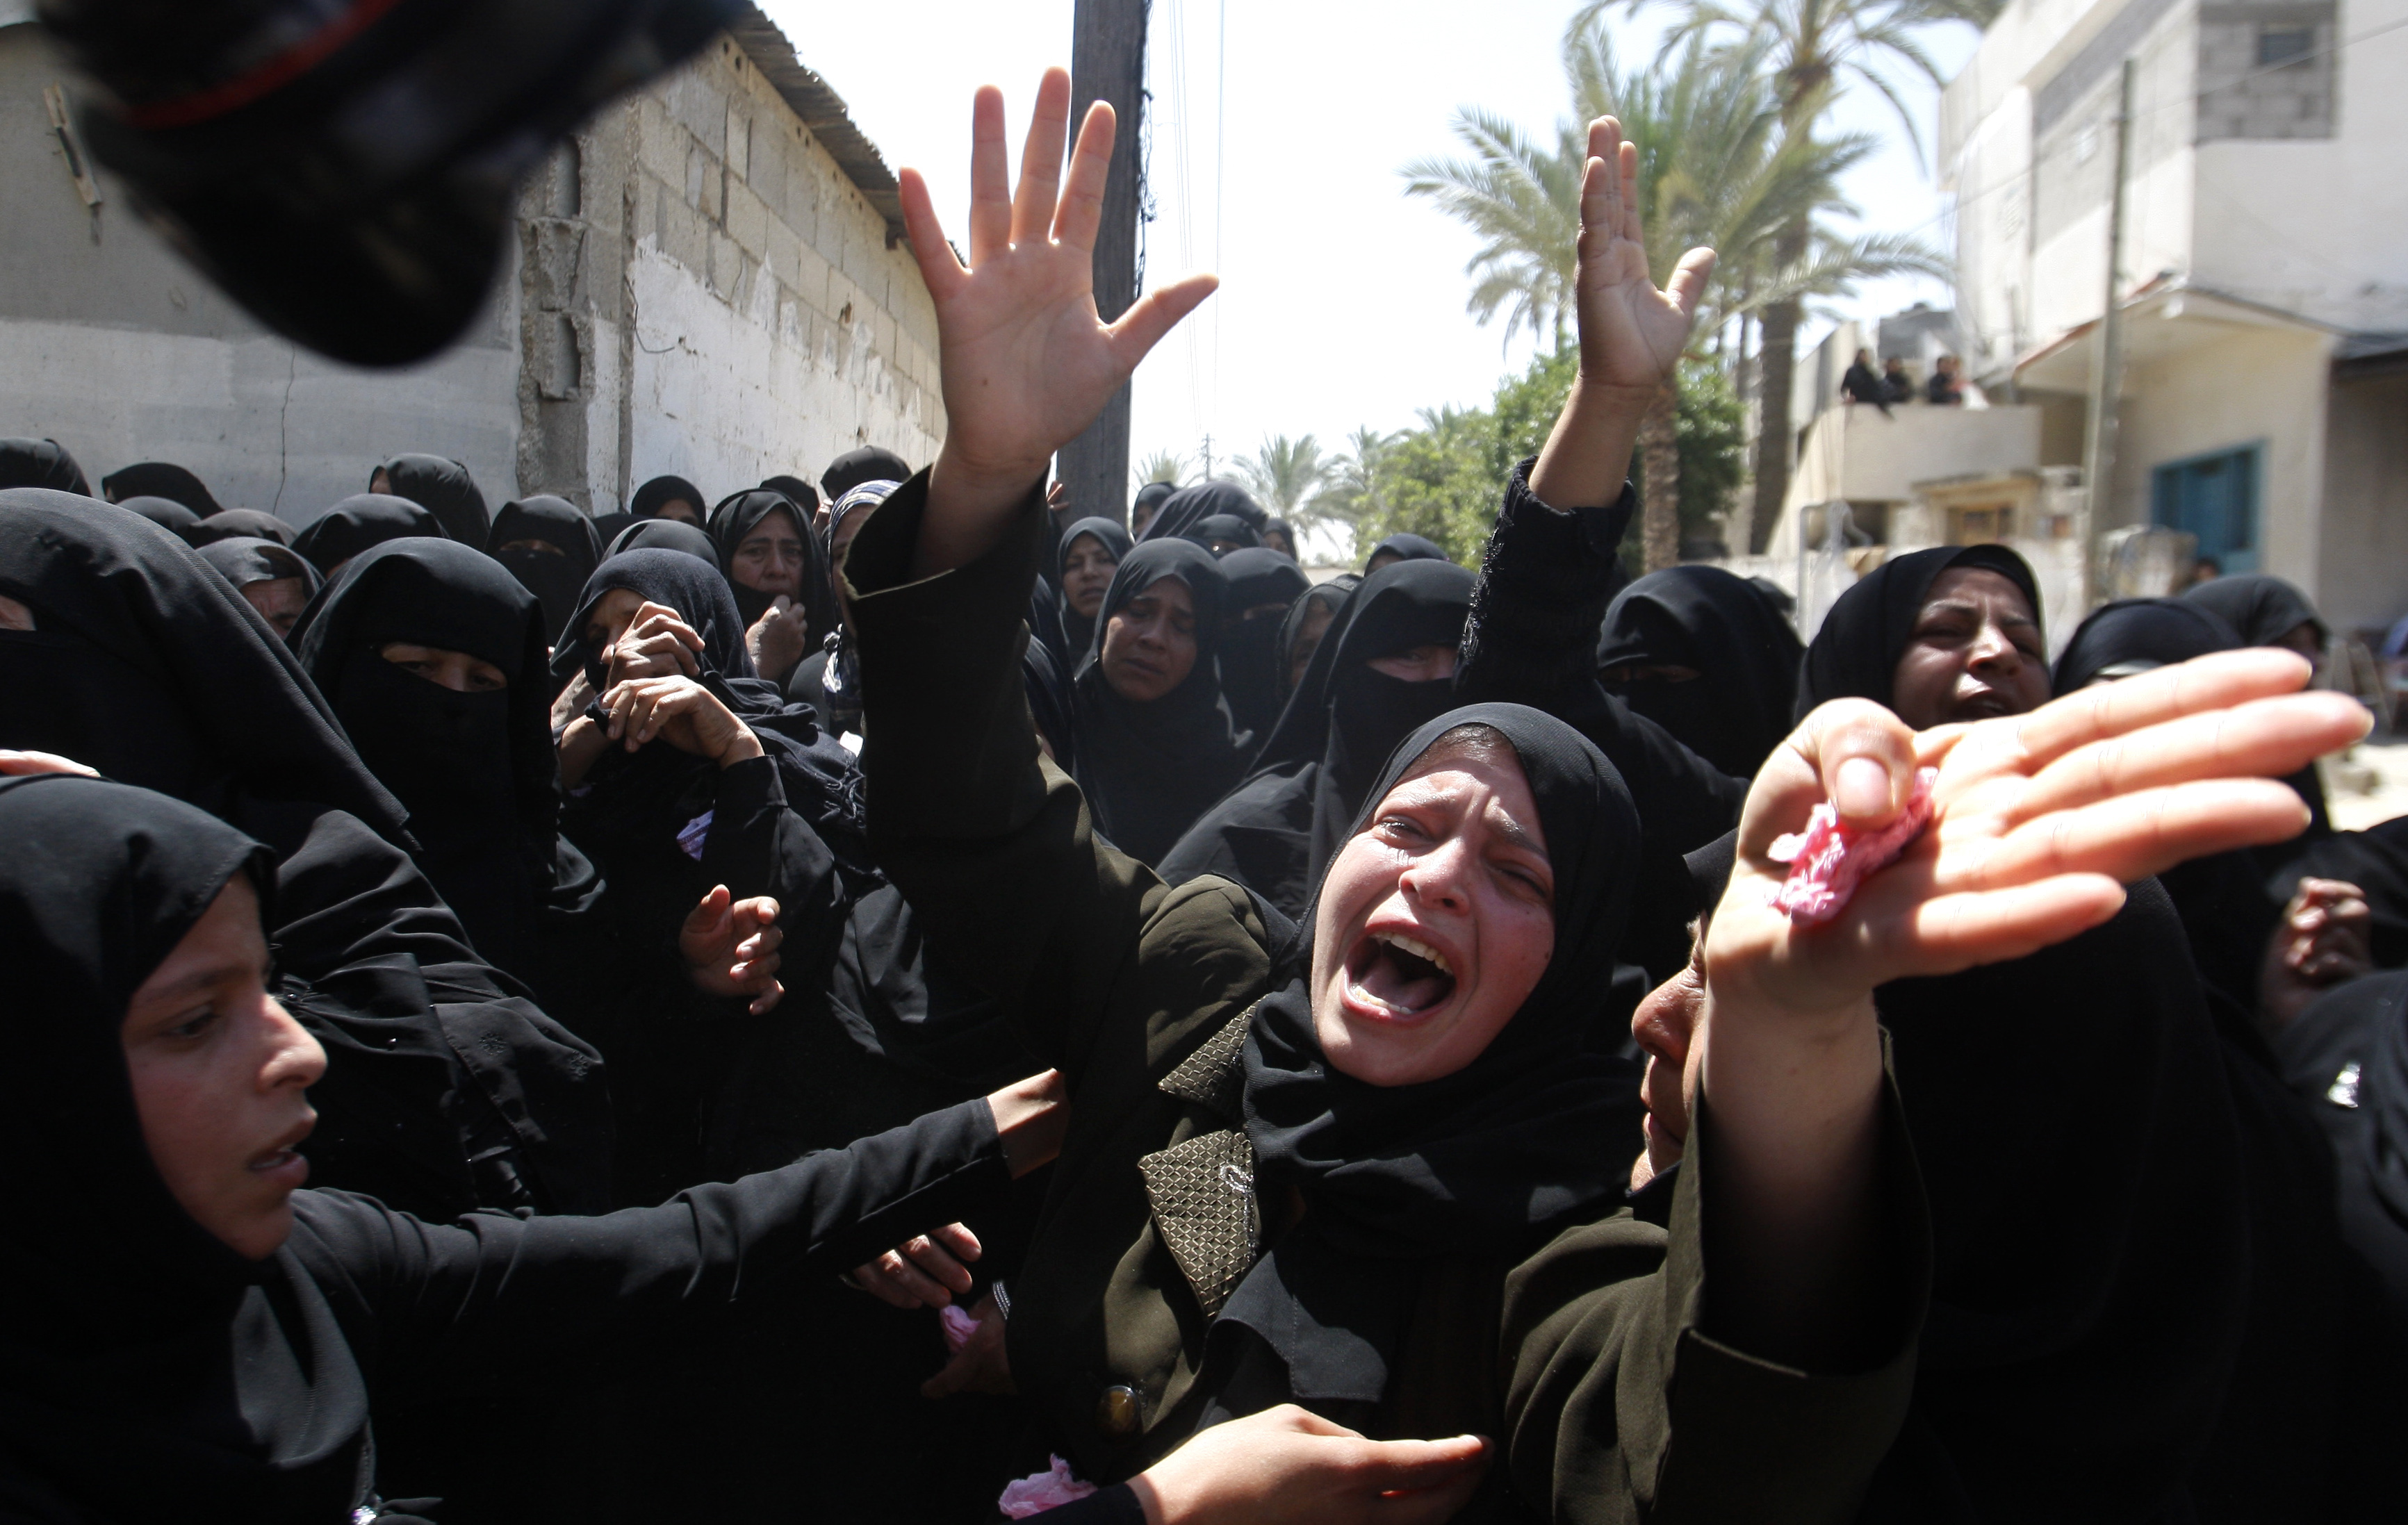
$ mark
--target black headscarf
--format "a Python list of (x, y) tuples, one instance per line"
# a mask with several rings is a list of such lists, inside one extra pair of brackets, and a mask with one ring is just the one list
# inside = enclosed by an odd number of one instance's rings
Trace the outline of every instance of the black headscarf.
[(269, 539), (239, 536), (215, 540), (196, 549), (199, 556), (238, 590), (252, 583), (294, 577), (301, 579), (306, 597), (314, 597), (323, 582), (315, 569), (294, 549)]
[[(539, 600), (547, 638), (555, 640), (575, 609), (579, 594), (602, 558), (594, 522), (574, 505), (554, 495), (538, 495), (506, 503), (495, 516), (487, 540), (487, 552)], [(511, 546), (512, 541), (536, 540), (557, 549), (558, 554)]]
[[(545, 677), (550, 634), (538, 599), (497, 562), (457, 542), (412, 537), (375, 547), (352, 561), (296, 624), (290, 641), (367, 765), (408, 809), (419, 863), (485, 957), (540, 991), (551, 982), (538, 952), (541, 912), (564, 881), (579, 898), (595, 891), (591, 866), (574, 855), (563, 874), (557, 836), (559, 796)], [(500, 669), (509, 685), (499, 691), (459, 692), (407, 671), (379, 654), (391, 641), (461, 651)]]
[(865, 446), (841, 454), (833, 460), (823, 472), (819, 487), (826, 501), (832, 505), (856, 487), (878, 481), (902, 482), (913, 474), (902, 457), (882, 448)]
[[(790, 697), (822, 716), (830, 730), (858, 732), (863, 705), (860, 663), (852, 630), (843, 624), (831, 580), (822, 582), (828, 590), (824, 601), (827, 612), (819, 651), (798, 663), (786, 680)], [(896, 481), (881, 478), (859, 483), (848, 489), (833, 502), (824, 542), (831, 560), (839, 530), (852, 514), (870, 510), (882, 502), (900, 485)]]
[(1179, 490), (1175, 483), (1154, 481), (1141, 485), (1133, 498), (1129, 523), (1135, 524), (1140, 511), (1154, 505), (1159, 518), (1159, 506)]
[(806, 512), (814, 516), (824, 504), (817, 489), (804, 478), (789, 474), (775, 474), (762, 479), (758, 489), (782, 493)]
[[(417, 502), (398, 496), (363, 493), (340, 500), (301, 531), (293, 547), (324, 575), (373, 546), (395, 539), (416, 536), (450, 538), (434, 513)], [(481, 532), (475, 543), (482, 544)]]
[[(684, 551), (645, 547), (609, 554), (582, 590), (554, 653), (553, 669), (564, 679), (580, 664), (598, 694), (605, 677), (601, 653), (585, 639), (584, 629), (599, 601), (611, 591), (624, 588), (678, 611), (705, 642), (699, 660), (710, 671), (727, 677), (754, 678), (756, 674), (744, 643), (745, 628), (724, 579), (716, 570), (716, 563)], [(645, 522), (630, 528), (630, 534), (657, 520)]]
[(1962, 548), (1936, 547), (1889, 560), (1846, 590), (1831, 608), (1807, 651), (1796, 706), (1799, 718), (1820, 704), (1845, 697), (1866, 698), (1887, 706), (1892, 701), (1894, 677), (1932, 585), (1943, 572), (1956, 567), (1982, 568), (2004, 576), (2027, 595), (2036, 622), (2042, 618), (2042, 602), (2031, 569), (2019, 554), (2000, 544)]
[[(1300, 549), (1294, 528), (1284, 519), (1273, 517), (1261, 528), (1260, 533), (1263, 545), (1293, 559), (1300, 556)], [(1284, 546), (1273, 544), (1274, 534), (1286, 542)]]
[(222, 511), (222, 507), (198, 477), (187, 468), (174, 463), (154, 462), (131, 464), (103, 477), (103, 492), (110, 501), (122, 504), (135, 497), (159, 497), (180, 505), (197, 518), (205, 518)]
[(667, 549), (688, 555), (717, 570), (719, 563), (716, 546), (705, 531), (678, 520), (656, 518), (639, 520), (624, 528), (605, 546), (602, 558), (605, 563), (621, 554), (640, 549)]
[(695, 514), (697, 527), (708, 512), (710, 501), (693, 483), (680, 477), (665, 475), (649, 479), (638, 488), (629, 504), (628, 513), (638, 521), (656, 518), (665, 505), (673, 501), (683, 501), (690, 505)]
[(1204, 520), (1217, 516), (1234, 517), (1254, 529), (1268, 521), (1268, 512), (1237, 482), (1216, 478), (1176, 490), (1168, 496), (1156, 517), (1139, 538), (1140, 542), (1170, 538), (1192, 538), (1193, 530)]
[(1064, 566), (1074, 541), (1082, 536), (1092, 536), (1110, 551), (1116, 563), (1126, 558), (1134, 543), (1126, 528), (1111, 519), (1096, 516), (1075, 520), (1061, 535), (1053, 581), (1057, 592), (1058, 611), (1064, 651), (1070, 654), (1073, 663), (1082, 661), (1093, 641), (1096, 620), (1079, 613), (1071, 606), (1066, 592), (1059, 591), (1065, 585)]
[(2186, 590), (2182, 597), (2211, 611), (2238, 632), (2244, 645), (2272, 646), (2303, 623), (2312, 626), (2320, 646), (2329, 639), (2329, 628), (2311, 602), (2295, 587), (2282, 578), (2263, 574), (2235, 574), (2217, 577)]
[(1627, 915), (1641, 838), (1637, 812), (1618, 773), (1597, 748), (1565, 723), (1525, 706), (1491, 703), (1453, 710), (1420, 727), (1384, 760), (1346, 834), (1361, 831), (1370, 810), (1433, 744), (1457, 725), (1488, 726), (1510, 742), (1535, 801), (1555, 877), (1553, 954), (1531, 993), (1479, 1057), (1452, 1076), (1419, 1084), (1381, 1088), (1352, 1078), (1327, 1063), (1315, 1034), (1308, 983), (1316, 902), (1307, 907), (1286, 984), (1256, 1006), (1244, 1046), (1246, 1131), (1254, 1149), (1257, 1194), (1268, 1203), (1298, 1190), (1307, 1210), (1234, 1292), (1220, 1319), (1251, 1328), (1283, 1357), (1297, 1395), (1375, 1401), (1384, 1393), (1417, 1284), (1405, 1263), (1467, 1254), (1513, 1261), (1563, 1224), (1621, 1204), (1630, 1151), (1607, 1143), (1638, 1132), (1637, 1067), (1590, 1047), (1598, 993), (1608, 985)]
[(136, 514), (190, 543), (189, 532), (201, 522), (193, 511), (178, 502), (164, 497), (149, 496), (134, 496), (116, 501), (118, 506)]
[(389, 494), (420, 504), (432, 513), (449, 538), (474, 549), (485, 546), (490, 524), (487, 503), (464, 463), (427, 454), (401, 454), (389, 459), (377, 468), (387, 476)]
[(1444, 549), (1432, 541), (1418, 534), (1401, 532), (1387, 536), (1376, 545), (1366, 560), (1367, 572), (1371, 562), (1383, 554), (1393, 555), (1408, 561), (1416, 560), (1452, 561)]
[(79, 464), (64, 448), (52, 439), (0, 438), (0, 490), (21, 487), (44, 488), (82, 496), (91, 496), (89, 484)]
[(291, 1257), (248, 1262), (191, 1219), (150, 1161), (120, 1037), (130, 999), (234, 878), (247, 876), (267, 903), (271, 869), (260, 846), (204, 812), (146, 791), (70, 776), (0, 780), (0, 958), (8, 969), (12, 1088), (3, 1125), (20, 1164), (0, 1194), (18, 1229), (0, 1251), (0, 1282), (13, 1306), (43, 1309), (41, 1318), (10, 1318), (0, 1332), (0, 1413), (13, 1453), (38, 1457), (46, 1473), (79, 1478), (82, 1504), (127, 1519), (187, 1513), (198, 1499), (247, 1518), (340, 1518), (356, 1500), (367, 1418), (367, 1387), (322, 1300), (302, 1294), (279, 1312), (269, 1294), (285, 1292)]
[(1680, 565), (1647, 575), (1625, 589), (1607, 609), (1597, 658), (1600, 671), (1618, 664), (1687, 667), (1700, 676), (1684, 683), (1646, 677), (1607, 688), (1726, 774), (1750, 777), (1790, 731), (1802, 647), (1787, 624), (1748, 583), (1718, 566)]
[[(1229, 588), (1219, 648), (1221, 679), (1236, 725), (1258, 740), (1264, 739), (1279, 717), (1283, 698), (1279, 637), (1287, 611), (1312, 586), (1301, 569), (1285, 554), (1260, 546), (1232, 551), (1221, 559), (1221, 569)], [(1281, 615), (1244, 619), (1249, 609), (1274, 604), (1282, 608)]]
[(2078, 627), (2057, 663), (2053, 679), (2054, 692), (2067, 695), (2103, 678), (2120, 678), (2243, 645), (2235, 632), (2220, 618), (2200, 606), (2178, 598), (2138, 598), (2111, 602), (2089, 614)]
[(204, 519), (185, 534), (188, 540), (197, 548), (222, 538), (243, 537), (268, 539), (288, 547), (294, 544), (296, 533), (292, 525), (269, 513), (252, 509), (236, 508), (222, 510)]
[(1233, 542), (1235, 549), (1259, 549), (1261, 541), (1254, 527), (1241, 518), (1227, 514), (1214, 514), (1196, 521), (1182, 536), (1210, 549), (1215, 542)]
[(796, 603), (807, 615), (810, 638), (824, 639), (836, 623), (825, 549), (814, 529), (811, 507), (798, 504), (781, 492), (757, 489), (725, 498), (711, 509), (706, 524), (717, 553), (716, 563), (724, 576), (747, 629), (769, 611), (777, 595), (745, 586), (735, 575), (736, 553), (742, 541), (769, 515), (784, 510), (795, 524), (802, 549), (803, 563)]
[(1293, 605), (1281, 625), (1277, 647), (1279, 691), (1281, 703), (1283, 707), (1297, 684), (1292, 676), (1296, 656), (1303, 637), (1305, 622), (1315, 606), (1325, 608), (1331, 614), (1332, 625), (1323, 628), (1326, 638), (1346, 599), (1364, 581), (1359, 576), (1349, 573), (1313, 586)]
[(35, 490), (0, 492), (0, 591), (32, 606), (38, 629), (31, 633), (0, 632), (0, 747), (46, 750), (74, 758), (120, 781), (159, 790), (228, 819), (243, 820), (244, 802), (285, 802), (349, 811), (397, 845), (408, 846), (402, 808), (357, 759), (333, 715), (281, 640), (232, 585), (194, 550), (132, 516), (94, 510), (93, 500)]
[(1054, 763), (1066, 773), (1075, 773), (1076, 751), (1070, 683), (1043, 644), (1031, 639), (1023, 650), (1023, 684), (1033, 721), (1050, 748)]
[[(1226, 581), (1210, 554), (1186, 540), (1141, 541), (1121, 561), (1097, 616), (1091, 648), (1073, 682), (1078, 731), (1078, 779), (1103, 834), (1125, 852), (1150, 864), (1158, 861), (1194, 821), (1240, 778), (1242, 759), (1218, 681), (1215, 639), (1226, 600)], [(1180, 686), (1151, 703), (1131, 703), (1111, 690), (1099, 662), (1110, 616), (1166, 577), (1187, 586), (1195, 606), (1196, 661)]]

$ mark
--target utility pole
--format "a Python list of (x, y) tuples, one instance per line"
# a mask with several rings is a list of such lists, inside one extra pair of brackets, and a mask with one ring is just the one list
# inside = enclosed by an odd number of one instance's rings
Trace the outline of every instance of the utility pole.
[(1209, 432), (1202, 436), (1203, 475), (1201, 479), (1210, 481), (1212, 477), (1212, 438)]
[[(1093, 260), (1094, 298), (1101, 320), (1116, 321), (1136, 300), (1138, 294), (1138, 236), (1143, 164), (1140, 157), (1148, 0), (1076, 0), (1072, 53), (1073, 134), (1091, 102), (1102, 99), (1114, 108), (1117, 131)], [(1130, 388), (1124, 384), (1087, 430), (1057, 453), (1056, 465), (1076, 516), (1105, 516), (1125, 524), (1129, 494)]]
[(2097, 535), (2111, 492), (2115, 463), (2117, 419), (2124, 357), (2121, 306), (2126, 221), (2127, 186), (2134, 110), (2135, 61), (2128, 56), (2121, 68), (2111, 192), (2104, 307), (2100, 322), (2098, 363), (2094, 366), (2085, 441), (2082, 509), (2078, 517), (2079, 574), (2076, 620), (2092, 607), (2096, 598)]

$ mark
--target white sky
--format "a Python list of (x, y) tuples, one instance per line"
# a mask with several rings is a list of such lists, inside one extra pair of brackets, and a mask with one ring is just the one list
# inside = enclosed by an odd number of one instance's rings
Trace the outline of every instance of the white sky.
[[(1189, 268), (1218, 270), (1224, 285), (1137, 373), (1132, 462), (1162, 448), (1186, 455), (1195, 477), (1208, 431), (1218, 464), (1273, 433), (1312, 434), (1333, 451), (1354, 427), (1402, 428), (1424, 407), (1484, 404), (1500, 376), (1527, 363), (1529, 341), (1501, 345), (1501, 321), (1484, 329), (1464, 310), (1472, 238), (1425, 200), (1405, 198), (1399, 167), (1419, 156), (1456, 153), (1448, 124), (1457, 106), (1482, 105), (1544, 134), (1570, 107), (1556, 49), (1576, 0), (1394, 0), (1376, 7), (1322, 0), (1153, 0), (1148, 68), (1154, 115), (1150, 172), (1157, 216), (1147, 231), (1149, 284)], [(1069, 64), (1072, 0), (899, 0), (847, 7), (819, 0), (762, 0), (806, 64), (828, 79), (892, 166), (915, 165), (928, 177), (948, 232), (961, 242), (971, 92), (984, 82), (1005, 89), (1015, 153), (1037, 77), (1049, 63)], [(1861, 88), (1842, 105), (1841, 124), (1882, 131), (1890, 146), (1846, 185), (1874, 229), (1917, 229), (1944, 249), (1943, 205), (1883, 102)], [(1935, 281), (1899, 279), (1870, 287), (1846, 305), (1851, 315), (1890, 312), (1921, 298), (1946, 306), (1949, 293)], [(1625, 67), (1650, 55), (1665, 9), (1623, 25)], [(1955, 70), (1978, 39), (1959, 26), (1929, 38), (1943, 68)], [(1936, 94), (1910, 91), (1928, 151), (1936, 129)], [(1216, 150), (1226, 133), (1226, 166), (1215, 183)], [(1216, 106), (1226, 59), (1226, 121)]]

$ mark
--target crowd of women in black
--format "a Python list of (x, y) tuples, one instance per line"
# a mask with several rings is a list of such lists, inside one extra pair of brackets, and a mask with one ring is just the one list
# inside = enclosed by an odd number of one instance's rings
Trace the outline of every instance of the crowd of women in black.
[[(1709, 266), (1693, 254), (1659, 291), (1640, 253), (1631, 150), (1609, 119), (1591, 128), (1579, 380), (1543, 454), (1513, 470), (1476, 573), (1409, 534), (1315, 583), (1288, 528), (1230, 482), (1145, 488), (1131, 526), (1041, 491), (1043, 463), (1210, 283), (1178, 283), (1038, 366), (992, 323), (947, 353), (947, 452), (928, 470), (874, 448), (721, 495), (660, 476), (611, 516), (538, 495), (490, 507), (459, 462), (400, 454), (297, 532), (158, 462), (89, 479), (53, 441), (0, 441), (0, 947), (12, 1038), (0, 1519), (992, 1519), (1006, 1482), (1038, 1473), (1102, 1485), (1051, 1518), (1082, 1519), (2243, 1520), (2387, 1518), (2408, 1366), (2408, 837), (2331, 830), (2311, 761), (2364, 729), (2348, 701), (2299, 690), (2325, 630), (2294, 591), (2251, 577), (2090, 614), (2052, 669), (2031, 569), (1999, 545), (1897, 555), (1845, 593), (1802, 648), (1779, 590), (1704, 565), (1626, 575), (1629, 449)], [(906, 210), (943, 327), (978, 304), (1053, 311), (1111, 124), (1091, 116), (1068, 177), (1001, 194), (1000, 102), (984, 93), (969, 260), (953, 256), (911, 177)], [(1937, 823), (1829, 929), (1795, 928), (1768, 908), (1776, 839), (1825, 798), (1858, 826), (1896, 816), (1920, 766), (1937, 767)], [(1068, 87), (1044, 85), (1028, 163), (1063, 162)]]

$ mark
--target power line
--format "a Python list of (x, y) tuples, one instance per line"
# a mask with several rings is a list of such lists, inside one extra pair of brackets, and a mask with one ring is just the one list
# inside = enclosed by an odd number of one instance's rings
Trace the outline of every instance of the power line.
[[(1215, 116), (1214, 274), (1224, 277), (1224, 292), (1226, 287), (1224, 265), (1225, 185), (1226, 174), (1226, 22), (1227, 0), (1218, 0), (1217, 74)], [(1213, 302), (1210, 415), (1206, 424), (1217, 420), (1222, 354), (1221, 314), (1226, 304), (1226, 296), (1216, 296)]]

